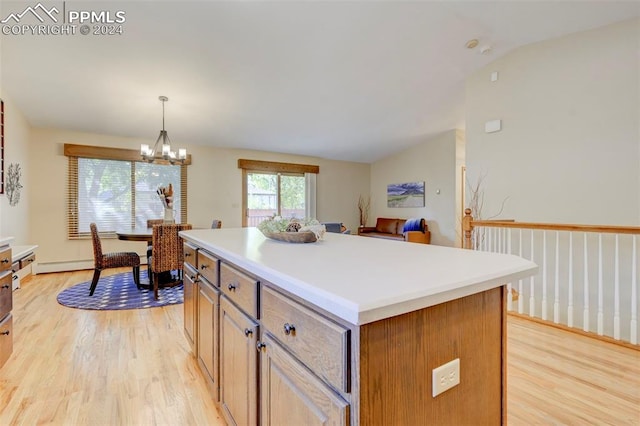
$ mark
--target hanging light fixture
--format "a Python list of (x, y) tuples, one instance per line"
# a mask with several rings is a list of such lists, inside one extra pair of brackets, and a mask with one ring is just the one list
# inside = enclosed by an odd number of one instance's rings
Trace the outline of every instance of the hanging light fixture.
[(159, 96), (159, 99), (162, 103), (162, 129), (152, 150), (148, 144), (142, 144), (140, 150), (142, 158), (146, 161), (151, 163), (157, 160), (165, 160), (173, 164), (177, 162), (182, 164), (187, 158), (186, 149), (180, 148), (177, 153), (171, 150), (171, 145), (164, 123), (164, 105), (169, 99), (165, 96)]

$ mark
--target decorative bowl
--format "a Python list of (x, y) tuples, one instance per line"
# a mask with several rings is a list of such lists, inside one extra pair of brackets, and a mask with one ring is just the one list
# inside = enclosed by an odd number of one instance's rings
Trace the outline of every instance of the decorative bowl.
[(275, 240), (287, 242), (292, 243), (311, 243), (317, 241), (316, 235), (312, 231), (294, 232), (268, 232), (262, 231), (264, 235), (268, 238)]

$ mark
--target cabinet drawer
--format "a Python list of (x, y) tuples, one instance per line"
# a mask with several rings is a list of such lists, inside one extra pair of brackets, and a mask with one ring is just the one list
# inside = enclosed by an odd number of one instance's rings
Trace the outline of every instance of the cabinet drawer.
[(20, 264), (19, 269), (22, 269), (26, 267), (35, 261), (36, 258), (34, 253), (33, 253), (19, 260)]
[(12, 353), (13, 345), (13, 336), (12, 319), (12, 315), (10, 314), (0, 322), (0, 367), (2, 367)]
[(320, 315), (316, 312), (267, 287), (262, 287), (261, 294), (261, 316), (262, 324), (298, 358), (316, 374), (324, 379), (336, 388), (345, 392), (349, 392), (348, 373), (349, 330)]
[(6, 247), (6, 248), (0, 251), (0, 271), (10, 270), (11, 269), (12, 261), (12, 252), (10, 247)]
[(193, 268), (197, 270), (197, 259), (196, 255), (197, 251), (197, 248), (187, 243), (184, 243), (183, 250), (184, 259), (184, 263), (188, 264)]
[(220, 263), (220, 288), (225, 295), (238, 306), (251, 316), (257, 319), (257, 296), (258, 282), (254, 279), (247, 275), (224, 263)]
[(208, 282), (217, 287), (219, 286), (218, 281), (218, 259), (207, 253), (199, 249), (197, 256), (197, 260), (198, 268), (200, 274), (205, 277)]
[(0, 318), (2, 318), (12, 310), (12, 282), (13, 274), (10, 272), (4, 272), (0, 277)]

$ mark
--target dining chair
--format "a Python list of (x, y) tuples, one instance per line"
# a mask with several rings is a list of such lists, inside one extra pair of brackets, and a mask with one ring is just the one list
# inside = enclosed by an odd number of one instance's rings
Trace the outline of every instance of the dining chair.
[(101, 241), (96, 224), (91, 222), (90, 227), (92, 237), (94, 256), (94, 273), (90, 289), (90, 296), (92, 296), (99, 280), (102, 270), (110, 268), (127, 267), (132, 267), (133, 279), (138, 289), (140, 289), (140, 258), (138, 254), (134, 252), (118, 252), (102, 253)]
[[(148, 219), (147, 222), (147, 228), (153, 228), (154, 225), (159, 225), (164, 223), (164, 219)], [(152, 246), (150, 243), (147, 247), (147, 260), (148, 264), (150, 262), (149, 260), (152, 255)]]
[(222, 226), (222, 221), (220, 220), (213, 220), (212, 222), (211, 229), (220, 229)]
[(160, 274), (167, 273), (177, 272), (177, 279), (164, 285), (169, 286), (174, 286), (182, 283), (182, 274), (184, 258), (183, 251), (183, 243), (182, 239), (178, 234), (180, 231), (193, 229), (191, 224), (163, 224), (153, 226), (152, 237), (152, 250), (151, 261), (149, 262), (150, 280), (153, 284), (154, 296), (157, 301), (158, 297), (158, 291)]

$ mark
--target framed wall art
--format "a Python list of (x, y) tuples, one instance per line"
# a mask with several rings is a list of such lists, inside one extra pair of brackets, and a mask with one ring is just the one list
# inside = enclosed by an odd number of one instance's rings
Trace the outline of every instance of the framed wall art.
[(410, 183), (389, 184), (387, 190), (387, 195), (388, 207), (425, 207), (425, 182), (408, 182)]

